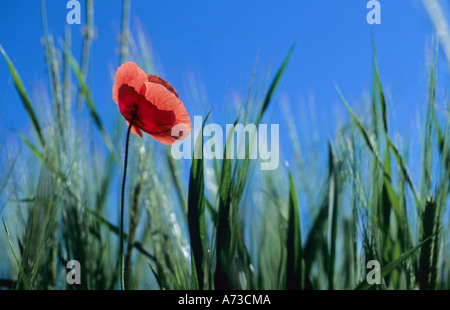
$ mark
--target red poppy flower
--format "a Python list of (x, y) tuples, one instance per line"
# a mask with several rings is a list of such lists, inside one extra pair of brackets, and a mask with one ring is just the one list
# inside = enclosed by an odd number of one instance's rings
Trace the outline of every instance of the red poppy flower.
[[(133, 62), (126, 62), (119, 67), (116, 73), (115, 82), (113, 88), (113, 98), (122, 114), (125, 118), (128, 124), (133, 120), (133, 125), (131, 131), (142, 138), (142, 131), (148, 134), (158, 141), (168, 145), (173, 144), (179, 140), (188, 137), (191, 131), (191, 124), (189, 115), (186, 110), (176, 91), (168, 82), (157, 76), (153, 75), (148, 75)], [(172, 135), (172, 130), (177, 124), (176, 130), (176, 134)]]

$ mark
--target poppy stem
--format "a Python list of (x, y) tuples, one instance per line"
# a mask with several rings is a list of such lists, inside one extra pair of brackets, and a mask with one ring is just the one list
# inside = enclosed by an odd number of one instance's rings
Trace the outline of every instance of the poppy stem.
[(125, 291), (125, 277), (124, 254), (124, 205), (126, 178), (127, 172), (128, 158), (129, 140), (132, 127), (136, 117), (133, 118), (129, 125), (126, 138), (125, 155), (124, 164), (123, 177), (122, 186), (121, 201), (120, 224), (120, 275), (121, 289)]

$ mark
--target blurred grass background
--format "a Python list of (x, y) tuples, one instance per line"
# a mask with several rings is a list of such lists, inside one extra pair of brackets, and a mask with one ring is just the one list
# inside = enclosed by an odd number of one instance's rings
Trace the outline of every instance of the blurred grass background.
[[(235, 98), (234, 111), (226, 111), (230, 123), (270, 123), (269, 107), (273, 105), (282, 110), (288, 131), (280, 134), (289, 136), (295, 159), (273, 171), (260, 171), (256, 160), (208, 160), (175, 161), (168, 148), (148, 138), (132, 138), (127, 190), (125, 252), (126, 288), (134, 289), (449, 289), (450, 268), (448, 262), (450, 167), (450, 112), (446, 94), (437, 93), (439, 48), (437, 40), (428, 47), (427, 99), (420, 114), (420, 135), (416, 137), (391, 131), (389, 101), (378, 67), (374, 42), (370, 100), (357, 103), (362, 109), (353, 109), (336, 84), (336, 96), (340, 97), (350, 116), (342, 119), (334, 135), (327, 138), (319, 135), (321, 125), (305, 115), (300, 119), (294, 119), (288, 97), (274, 97), (291, 58), (301, 46), (288, 50), (286, 57), (272, 68), (261, 69), (257, 58), (247, 92)], [(67, 26), (64, 38), (53, 38), (47, 28), (46, 3), (42, 0), (41, 9), (45, 57), (49, 93), (30, 94), (20, 77), (23, 68), (16, 68), (6, 50), (0, 49), (11, 75), (11, 79), (30, 120), (30, 129), (17, 132), (20, 143), (13, 144), (3, 140), (1, 145), (0, 212), (4, 218), (5, 232), (0, 234), (0, 287), (7, 289), (117, 289), (119, 285), (118, 203), (125, 130), (125, 124), (118, 112), (113, 128), (105, 127), (105, 120), (93, 99), (91, 86), (87, 79), (94, 33), (93, 16), (93, 0), (86, 0), (86, 22), (80, 59), (75, 59), (71, 49), (72, 33)], [(159, 74), (149, 41), (141, 28), (134, 32), (129, 31), (131, 0), (123, 0), (118, 64), (131, 59), (148, 73)], [(192, 79), (191, 83), (196, 112), (208, 123), (222, 116), (207, 99), (199, 81)], [(371, 288), (365, 281), (367, 261), (376, 259), (382, 264), (382, 284)], [(67, 285), (65, 264), (74, 258), (81, 263), (81, 285)], [(431, 1), (427, 7), (437, 28), (443, 23)], [(420, 140), (420, 154), (408, 154), (410, 139)], [(438, 41), (445, 44), (447, 38), (438, 31)], [(322, 147), (304, 149), (315, 142)], [(248, 146), (240, 135), (238, 145)], [(410, 165), (410, 157), (421, 161)]]

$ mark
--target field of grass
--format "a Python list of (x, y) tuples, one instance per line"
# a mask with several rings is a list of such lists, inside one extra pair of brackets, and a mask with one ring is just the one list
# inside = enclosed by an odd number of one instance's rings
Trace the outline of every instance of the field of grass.
[[(407, 138), (391, 131), (388, 99), (378, 67), (374, 46), (371, 97), (363, 117), (336, 84), (336, 94), (348, 111), (348, 118), (329, 140), (318, 141), (328, 153), (320, 155), (301, 147), (301, 139), (311, 139), (297, 129), (295, 121), (288, 111), (285, 116), (295, 160), (272, 171), (260, 171), (258, 160), (240, 159), (206, 160), (174, 160), (169, 148), (148, 137), (131, 137), (127, 180), (124, 245), (125, 288), (133, 289), (450, 289), (449, 233), (450, 153), (450, 109), (447, 98), (436, 93), (438, 47), (433, 47), (428, 64), (428, 95), (421, 117), (420, 138), (421, 152), (410, 157)], [(18, 132), (19, 145), (2, 140), (0, 148), (0, 213), (4, 220), (0, 232), (0, 289), (119, 289), (120, 261), (119, 207), (126, 125), (119, 112), (113, 128), (108, 128), (93, 99), (92, 90), (86, 79), (93, 36), (92, 0), (88, 0), (86, 25), (81, 60), (72, 56), (70, 31), (59, 41), (49, 35), (46, 26), (45, 1), (42, 1), (45, 51), (50, 95), (39, 102), (31, 96), (20, 77), (23, 68), (16, 68), (6, 50), (0, 47), (1, 60), (8, 64), (12, 82), (29, 117), (29, 129)], [(288, 51), (285, 59), (264, 76), (253, 75), (237, 111), (230, 123), (268, 123), (266, 110), (279, 99), (276, 95), (286, 67), (297, 46)], [(124, 0), (118, 65), (126, 60), (134, 61), (148, 73), (157, 74), (148, 41), (142, 31), (129, 32), (129, 0)], [(78, 260), (81, 266), (81, 285), (69, 285), (66, 280), (67, 261)], [(370, 285), (365, 282), (369, 260), (378, 260), (381, 266), (381, 285)], [(205, 123), (214, 121), (215, 113), (198, 95)]]

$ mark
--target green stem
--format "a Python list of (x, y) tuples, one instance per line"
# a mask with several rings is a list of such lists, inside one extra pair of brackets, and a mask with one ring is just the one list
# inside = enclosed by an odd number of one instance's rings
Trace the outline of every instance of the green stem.
[(135, 119), (134, 116), (129, 125), (127, 133), (126, 142), (125, 153), (124, 166), (122, 186), (121, 201), (120, 225), (120, 275), (121, 289), (125, 291), (124, 273), (125, 275), (124, 254), (124, 236), (123, 238), (124, 232), (124, 205), (126, 178), (127, 172), (128, 158), (129, 140), (132, 126)]

